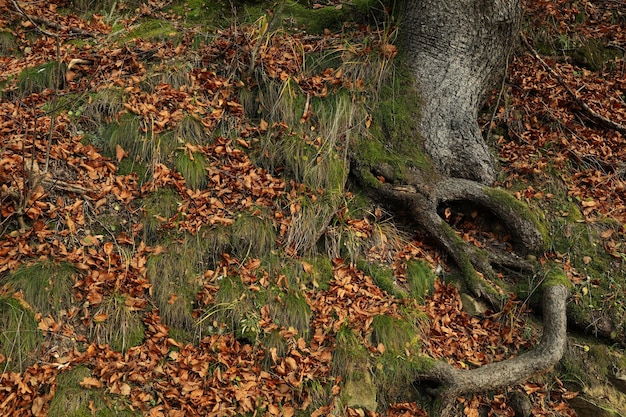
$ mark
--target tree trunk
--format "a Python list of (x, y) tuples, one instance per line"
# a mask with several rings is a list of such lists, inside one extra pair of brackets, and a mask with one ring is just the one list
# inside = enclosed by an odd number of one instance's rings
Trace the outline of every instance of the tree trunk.
[(496, 171), (493, 157), (483, 139), (477, 124), (477, 115), (485, 94), (504, 73), (507, 61), (518, 32), (521, 15), (520, 0), (455, 0), (449, 1), (427, 0), (407, 0), (402, 26), (409, 64), (416, 78), (418, 91), (423, 102), (421, 117), (421, 130), (426, 150), (441, 173), (454, 177), (470, 179), (489, 184), (494, 181)]
[[(395, 184), (396, 178), (386, 166), (368, 166), (355, 154), (353, 162), (353, 174), (372, 198), (393, 209), (399, 208), (434, 239), (458, 267), (467, 287), (497, 308), (502, 302), (502, 294), (495, 290), (493, 284), (498, 278), (491, 265), (506, 265), (522, 270), (531, 270), (537, 267), (524, 259), (527, 254), (541, 254), (545, 246), (541, 223), (529, 208), (504, 191), (491, 188), (496, 176), (496, 165), (477, 123), (478, 112), (486, 95), (505, 74), (507, 61), (517, 38), (521, 16), (520, 0), (406, 0), (401, 28), (407, 60), (421, 101), (420, 114), (416, 127), (421, 136), (414, 141), (431, 157), (436, 172), (420, 172), (419, 168), (408, 169), (404, 184)], [(536, 348), (518, 357), (470, 371), (458, 370), (442, 362), (425, 374), (417, 376), (416, 386), (438, 387), (433, 391), (441, 401), (437, 415), (454, 415), (453, 404), (457, 395), (484, 391), (520, 382), (553, 366), (562, 356), (566, 340), (565, 308), (568, 291), (563, 282), (554, 282), (544, 286), (544, 338)], [(517, 254), (487, 252), (463, 241), (439, 215), (442, 207), (450, 203), (466, 203), (479, 207), (481, 213), (490, 213), (509, 229)]]

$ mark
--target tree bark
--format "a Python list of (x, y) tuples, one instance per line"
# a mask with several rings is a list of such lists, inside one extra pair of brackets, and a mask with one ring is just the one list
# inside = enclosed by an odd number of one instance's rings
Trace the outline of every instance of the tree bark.
[(520, 0), (455, 0), (449, 1), (427, 0), (407, 0), (402, 29), (409, 62), (416, 79), (418, 91), (423, 102), (420, 120), (425, 149), (429, 154), (436, 166), (444, 175), (475, 180), (487, 184), (493, 183), (496, 173), (494, 159), (481, 135), (477, 122), (477, 115), (485, 94), (492, 85), (494, 80), (504, 75), (507, 61), (518, 32), (521, 18)]
[[(467, 286), (475, 295), (488, 299), (496, 309), (504, 297), (492, 285), (498, 279), (491, 265), (511, 265), (522, 270), (534, 268), (523, 257), (528, 254), (540, 254), (544, 249), (544, 239), (538, 221), (526, 206), (512, 197), (490, 187), (496, 177), (496, 165), (477, 123), (478, 113), (486, 94), (505, 73), (508, 60), (518, 33), (521, 19), (520, 0), (406, 0), (401, 29), (407, 59), (421, 102), (419, 119), (416, 126), (421, 136), (414, 141), (431, 157), (436, 173), (415, 172), (402, 179), (406, 184), (397, 184), (395, 177), (386, 166), (365, 166), (356, 154), (353, 161), (353, 174), (372, 198), (392, 208), (400, 208), (416, 224), (422, 228), (443, 248), (458, 267)], [(547, 370), (560, 360), (566, 344), (566, 304), (568, 289), (561, 283), (544, 288), (544, 333), (541, 343), (534, 349), (515, 358), (484, 366), (471, 371), (460, 371), (443, 362), (437, 363), (430, 371), (417, 377), (416, 385), (426, 382), (428, 387), (437, 386), (434, 392), (442, 403), (435, 415), (452, 415), (454, 401), (458, 395), (485, 391), (518, 383), (537, 373)], [(490, 254), (463, 241), (439, 215), (439, 209), (446, 204), (468, 202), (495, 216), (507, 226), (516, 243), (517, 254)]]

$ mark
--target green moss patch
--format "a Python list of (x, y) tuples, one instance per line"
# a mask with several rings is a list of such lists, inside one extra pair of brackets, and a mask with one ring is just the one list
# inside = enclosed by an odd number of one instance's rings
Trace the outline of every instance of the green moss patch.
[(148, 40), (152, 40), (156, 41), (161, 40), (168, 40), (178, 35), (178, 32), (174, 26), (168, 21), (156, 19), (145, 19), (137, 26), (132, 29), (123, 39), (127, 41), (135, 39)]

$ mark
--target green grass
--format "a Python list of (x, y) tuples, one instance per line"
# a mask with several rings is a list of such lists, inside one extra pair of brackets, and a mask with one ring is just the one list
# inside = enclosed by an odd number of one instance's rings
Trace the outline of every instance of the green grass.
[(164, 252), (158, 255), (149, 258), (147, 264), (147, 272), (152, 286), (152, 297), (164, 322), (170, 327), (188, 331), (195, 331), (196, 320), (192, 313), (196, 303), (195, 297), (200, 288), (199, 278), (204, 271), (204, 262), (206, 243), (201, 236), (185, 235), (179, 238), (163, 244)]
[(136, 39), (146, 40), (161, 41), (169, 40), (177, 36), (178, 32), (174, 26), (168, 21), (153, 18), (149, 18), (142, 21), (131, 29), (123, 38), (124, 41), (128, 41)]
[(144, 336), (144, 326), (139, 312), (135, 311), (126, 304), (127, 296), (120, 294), (113, 294), (105, 297), (93, 314), (90, 331), (92, 339), (101, 344), (108, 344), (113, 350), (124, 351), (131, 347), (139, 345), (143, 342)]
[(0, 374), (5, 371), (22, 372), (37, 359), (39, 350), (42, 345), (42, 337), (41, 332), (38, 328), (33, 311), (26, 305), (14, 298), (6, 296), (0, 296), (0, 353), (3, 357), (4, 361), (0, 363)]
[(58, 376), (55, 394), (51, 402), (47, 415), (50, 417), (91, 417), (95, 415), (99, 417), (131, 417), (135, 416), (139, 417), (143, 414), (138, 411), (134, 412), (129, 408), (130, 404), (125, 398), (120, 396), (116, 397), (112, 396), (104, 389), (87, 389), (80, 386), (80, 383), (84, 378), (93, 376), (91, 372), (87, 367), (79, 366), (68, 371), (63, 372)]
[(16, 52), (17, 46), (15, 36), (7, 29), (0, 29), (0, 56), (10, 56), (15, 55), (17, 51)]
[(335, 348), (333, 352), (332, 367), (332, 374), (341, 376), (345, 379), (356, 373), (368, 371), (370, 366), (369, 353), (358, 338), (354, 331), (348, 327), (343, 325), (337, 333), (335, 343)]
[(409, 292), (412, 297), (420, 302), (424, 301), (425, 297), (433, 292), (434, 288), (434, 284), (436, 277), (429, 264), (422, 260), (415, 260), (413, 259), (408, 261), (407, 260), (406, 273), (407, 284), (409, 288)]
[(195, 152), (191, 154), (185, 151), (178, 152), (175, 165), (177, 170), (185, 179), (187, 187), (194, 189), (205, 189), (208, 183), (206, 168), (208, 164), (204, 155), (198, 152)]
[(34, 93), (40, 93), (47, 89), (53, 89), (62, 88), (65, 80), (65, 64), (59, 64), (55, 61), (51, 61), (32, 68), (28, 68), (22, 71), (18, 76), (18, 89), (22, 96), (27, 96)]
[(63, 310), (69, 309), (75, 304), (72, 289), (75, 282), (74, 277), (77, 273), (76, 269), (68, 263), (54, 263), (50, 261), (44, 261), (29, 265), (23, 265), (14, 272), (8, 277), (7, 281), (14, 289), (22, 292), (26, 301), (38, 312), (46, 316), (50, 314), (56, 314)]
[[(122, 89), (113, 87), (103, 89), (95, 93), (90, 95), (89, 100), (82, 106), (81, 110), (80, 119), (81, 125), (90, 130), (96, 131), (105, 125), (113, 122), (118, 114), (123, 110), (124, 94)], [(94, 145), (101, 146), (104, 144), (96, 142)]]
[(227, 276), (223, 278), (219, 281), (219, 289), (215, 296), (215, 303), (206, 310), (198, 323), (209, 322), (207, 323), (215, 322), (220, 329), (222, 325), (226, 325), (226, 330), (234, 333), (237, 338), (247, 343), (254, 344), (259, 339), (261, 330), (259, 325), (260, 317), (259, 309), (265, 304), (264, 300), (257, 299), (260, 293), (253, 293), (245, 287), (240, 278)]
[(143, 229), (144, 239), (150, 244), (155, 243), (161, 238), (165, 236), (166, 232), (161, 229), (162, 223), (177, 215), (178, 206), (181, 202), (181, 198), (175, 190), (167, 188), (161, 188), (147, 196), (142, 202), (142, 207), (146, 213), (143, 222)]
[(230, 234), (230, 245), (234, 254), (240, 259), (255, 258), (261, 258), (271, 253), (276, 247), (277, 232), (272, 220), (265, 211), (260, 211), (260, 214), (256, 215), (245, 213), (240, 213), (231, 227)]
[(284, 326), (287, 329), (291, 328), (295, 329), (300, 337), (308, 338), (310, 330), (310, 320), (312, 316), (312, 312), (306, 301), (305, 297), (298, 291), (292, 290), (277, 295), (271, 305), (272, 314), (276, 323), (280, 326)]

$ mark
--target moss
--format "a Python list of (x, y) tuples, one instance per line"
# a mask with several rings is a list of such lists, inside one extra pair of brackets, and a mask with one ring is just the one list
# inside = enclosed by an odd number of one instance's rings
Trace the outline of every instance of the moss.
[(328, 6), (315, 9), (305, 7), (296, 1), (287, 0), (283, 13), (295, 20), (295, 27), (304, 27), (308, 33), (316, 34), (321, 33), (326, 29), (334, 30), (338, 30), (342, 28), (344, 21), (358, 21), (363, 22), (367, 20), (373, 10), (379, 10), (382, 2), (370, 0), (358, 0), (343, 4), (342, 7)]
[(563, 285), (567, 288), (571, 290), (573, 289), (573, 285), (561, 267), (555, 264), (553, 264), (548, 267), (543, 269), (546, 271), (542, 282), (542, 290), (550, 286)]
[(22, 372), (37, 359), (38, 352), (42, 345), (42, 336), (39, 330), (35, 319), (34, 314), (28, 305), (14, 298), (5, 296), (0, 296), (0, 354), (5, 358), (5, 362), (0, 364), (2, 370), (18, 372)]
[(179, 0), (173, 2), (169, 9), (180, 16), (189, 23), (200, 23), (204, 25), (211, 25), (217, 27), (226, 27), (231, 23), (229, 19), (232, 19), (232, 12), (231, 3), (225, 0)]
[(28, 68), (24, 70), (19, 74), (17, 79), (18, 83), (18, 89), (22, 95), (28, 95), (34, 93), (40, 93), (46, 89), (59, 89), (63, 87), (65, 76), (65, 65), (54, 61), (42, 64), (33, 68)]
[(383, 165), (387, 166), (392, 173), (393, 178), (387, 180), (402, 182), (408, 178), (407, 169), (414, 168), (418, 170), (427, 177), (435, 174), (430, 159), (422, 150), (418, 124), (421, 103), (414, 85), (414, 81), (406, 65), (400, 62), (396, 66), (394, 72), (385, 82), (379, 92), (372, 115), (372, 123), (369, 130), (371, 136), (356, 139), (355, 150), (358, 158), (363, 167), (363, 175), (368, 184), (375, 186), (378, 181), (372, 175), (368, 175), (366, 171)]
[(157, 40), (168, 40), (177, 35), (178, 33), (175, 27), (168, 21), (150, 18), (142, 21), (128, 33), (124, 36), (123, 40), (127, 41), (135, 39), (159, 41)]
[(544, 245), (543, 250), (548, 250), (550, 243), (550, 237), (547, 224), (532, 212), (529, 206), (518, 200), (515, 197), (505, 190), (496, 188), (484, 187), (483, 192), (495, 201), (499, 203), (504, 207), (508, 208), (522, 218), (534, 225), (541, 235)]
[(55, 263), (48, 261), (44, 261), (29, 265), (23, 265), (10, 275), (7, 281), (17, 290), (22, 292), (26, 301), (34, 308), (36, 312), (41, 312), (44, 316), (57, 313), (62, 310), (69, 310), (74, 304), (74, 298), (72, 293), (72, 289), (75, 283), (74, 276), (77, 272), (75, 268), (69, 263)]
[(113, 294), (104, 298), (92, 317), (93, 321), (90, 328), (91, 335), (97, 343), (110, 345), (113, 350), (125, 351), (129, 348), (140, 345), (143, 341), (145, 332), (143, 322), (139, 312), (126, 305), (128, 296), (121, 294)]

